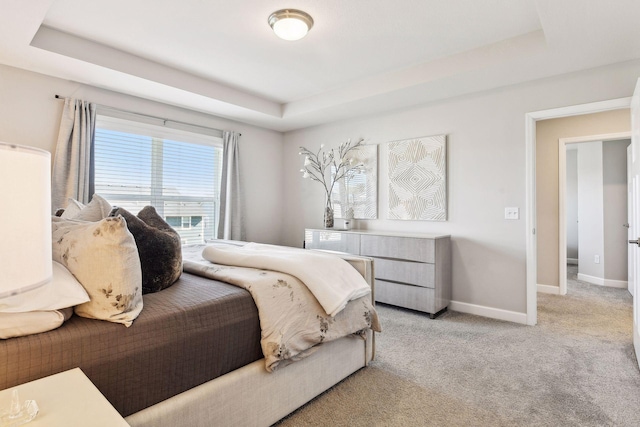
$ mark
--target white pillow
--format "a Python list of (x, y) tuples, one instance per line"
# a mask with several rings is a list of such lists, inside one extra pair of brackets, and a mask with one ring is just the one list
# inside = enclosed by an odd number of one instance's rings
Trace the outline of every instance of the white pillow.
[(140, 259), (134, 237), (129, 231), (123, 216), (105, 218), (97, 222), (88, 222), (52, 217), (52, 251), (53, 259), (61, 263), (77, 278), (89, 295), (90, 301), (75, 307), (75, 313), (81, 316), (124, 324), (129, 327), (141, 311), (143, 306), (142, 293), (142, 275)]
[(68, 198), (68, 202), (63, 213), (62, 212), (61, 218), (65, 219), (69, 219), (73, 218), (79, 214), (81, 210), (86, 206), (78, 201), (72, 198)]
[(67, 218), (65, 219), (73, 219), (85, 221), (99, 221), (109, 216), (112, 209), (112, 207), (109, 202), (98, 194), (94, 194), (91, 201), (78, 212), (75, 216)]
[(89, 301), (89, 296), (83, 287), (73, 275), (62, 265), (52, 260), (53, 266), (52, 270), (53, 272), (52, 281), (48, 284), (25, 293), (0, 300), (0, 313), (13, 313), (35, 311), (41, 311), (56, 310), (77, 305)]
[(45, 332), (59, 327), (72, 315), (73, 311), (71, 308), (61, 310), (45, 311), (36, 311), (21, 313), (0, 313), (0, 339), (5, 339)]

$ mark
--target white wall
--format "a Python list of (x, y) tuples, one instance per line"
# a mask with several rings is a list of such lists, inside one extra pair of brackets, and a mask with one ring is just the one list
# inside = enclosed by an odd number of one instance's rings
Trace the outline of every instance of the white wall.
[[(525, 114), (529, 112), (630, 96), (640, 72), (640, 61), (635, 61), (554, 78), (405, 109), (387, 114), (285, 133), (285, 156), (284, 243), (301, 246), (305, 227), (320, 227), (322, 223), (323, 192), (317, 183), (302, 179), (299, 172), (302, 160), (297, 154), (301, 145), (313, 150), (323, 143), (332, 148), (348, 138), (364, 137), (370, 144), (380, 144), (390, 141), (428, 135), (448, 134), (449, 221), (444, 222), (396, 221), (386, 219), (387, 189), (385, 158), (380, 158), (379, 199), (380, 220), (357, 221), (362, 228), (402, 232), (431, 232), (452, 234), (453, 300), (463, 304), (472, 304), (494, 309), (497, 316), (504, 312), (523, 314), (526, 310), (526, 251), (524, 211), (525, 201)], [(504, 207), (520, 207), (521, 220), (504, 220)]]
[[(302, 246), (304, 228), (322, 226), (323, 191), (316, 183), (301, 179), (299, 172), (301, 160), (297, 153), (300, 144), (315, 150), (322, 142), (334, 147), (348, 138), (364, 137), (373, 144), (425, 135), (448, 134), (449, 221), (445, 222), (395, 221), (385, 219), (387, 197), (385, 159), (381, 159), (379, 194), (380, 220), (360, 221), (362, 228), (377, 230), (448, 233), (452, 235), (453, 299), (459, 303), (476, 305), (510, 313), (524, 313), (526, 309), (526, 252), (524, 211), (525, 197), (525, 114), (529, 112), (630, 96), (640, 72), (640, 60), (625, 63), (413, 107), (381, 115), (331, 124), (287, 133), (283, 138), (281, 134), (211, 116), (0, 65), (0, 139), (50, 150), (54, 147), (62, 105), (53, 95), (73, 96), (124, 109), (213, 127), (234, 129), (242, 133), (241, 146), (243, 176), (247, 193), (247, 237), (251, 240)], [(502, 219), (506, 206), (520, 208), (521, 220), (509, 221)]]
[(566, 146), (566, 182), (565, 203), (566, 225), (567, 259), (577, 263), (578, 257), (578, 246), (579, 242), (578, 223), (578, 177), (577, 160), (578, 152), (575, 144)]
[(627, 223), (627, 148), (630, 143), (629, 139), (618, 141), (606, 141), (603, 146), (603, 187), (604, 225), (604, 251), (605, 255), (604, 274), (604, 279), (627, 282), (627, 277), (628, 250), (627, 229), (622, 225)]
[[(603, 163), (602, 159), (603, 145), (602, 141), (579, 143), (578, 154), (578, 201), (579, 221), (578, 225), (579, 239), (579, 260), (578, 279), (590, 281), (590, 278), (604, 279), (604, 225), (603, 188)], [(599, 263), (595, 262), (595, 256), (599, 257)]]
[(242, 183), (245, 189), (246, 221), (247, 240), (278, 244), (282, 243), (281, 219), (283, 212), (282, 202), (283, 198), (283, 137), (281, 133), (263, 129), (217, 117), (92, 87), (14, 68), (0, 65), (0, 140), (25, 145), (34, 146), (53, 152), (55, 148), (63, 102), (55, 99), (53, 95), (72, 96), (100, 104), (151, 115), (221, 129), (241, 131), (240, 146)]

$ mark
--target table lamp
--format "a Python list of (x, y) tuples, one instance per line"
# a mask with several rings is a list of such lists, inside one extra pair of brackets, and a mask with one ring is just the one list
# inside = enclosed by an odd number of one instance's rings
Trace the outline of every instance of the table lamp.
[(23, 293), (47, 284), (52, 280), (51, 211), (51, 168), (50, 153), (36, 148), (0, 142), (0, 266), (0, 299)]

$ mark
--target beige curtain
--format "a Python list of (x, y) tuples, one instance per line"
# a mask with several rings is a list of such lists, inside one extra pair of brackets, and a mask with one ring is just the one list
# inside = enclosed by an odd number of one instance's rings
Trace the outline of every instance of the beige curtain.
[(68, 198), (73, 198), (85, 204), (89, 202), (94, 192), (93, 153), (95, 128), (96, 108), (95, 104), (85, 101), (66, 97), (62, 115), (53, 165), (52, 178), (52, 211), (66, 206)]
[(242, 202), (243, 196), (240, 183), (239, 162), (239, 151), (238, 146), (239, 134), (235, 132), (223, 131), (223, 160), (220, 199), (219, 220), (217, 238), (221, 239), (240, 240), (245, 240), (243, 209)]

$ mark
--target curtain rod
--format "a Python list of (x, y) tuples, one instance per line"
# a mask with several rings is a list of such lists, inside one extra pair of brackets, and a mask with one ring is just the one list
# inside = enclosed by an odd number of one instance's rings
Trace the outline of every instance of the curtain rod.
[[(128, 110), (125, 110), (105, 105), (97, 104), (98, 106), (106, 109), (110, 109), (116, 111), (140, 116), (158, 120), (162, 120), (164, 122), (171, 122), (188, 126), (210, 130), (210, 131), (223, 132), (223, 130), (200, 125), (169, 119), (164, 118), (136, 112)], [(55, 94), (55, 99), (65, 99), (65, 97)], [(241, 136), (243, 134), (237, 133)]]

